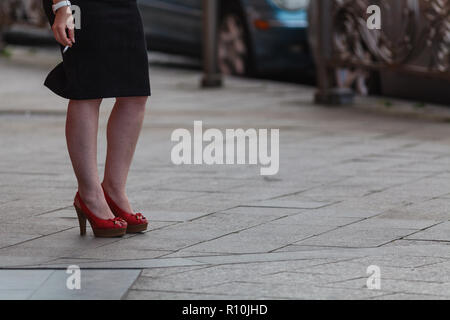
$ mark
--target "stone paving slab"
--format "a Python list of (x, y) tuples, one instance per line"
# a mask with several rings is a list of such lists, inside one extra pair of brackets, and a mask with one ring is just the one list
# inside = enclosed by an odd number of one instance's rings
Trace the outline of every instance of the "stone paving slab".
[[(76, 184), (65, 149), (64, 130), (65, 112), (64, 101), (43, 88), (42, 83), (47, 71), (61, 59), (55, 52), (18, 50), (11, 59), (0, 58), (0, 149), (9, 151), (0, 155), (0, 298), (27, 298), (80, 297), (65, 288), (65, 269), (72, 264), (79, 265), (91, 284), (86, 286), (85, 298), (137, 299), (385, 299), (450, 298), (450, 229), (449, 225), (450, 177), (450, 127), (446, 121), (439, 121), (433, 106), (433, 119), (403, 118), (372, 111), (377, 98), (359, 99), (354, 107), (326, 108), (311, 104), (314, 89), (305, 86), (263, 80), (228, 78), (222, 90), (199, 90), (198, 85), (200, 77), (199, 71), (151, 65), (153, 93), (133, 166), (129, 176), (129, 195), (134, 207), (149, 217), (151, 224), (148, 232), (119, 239), (95, 239), (90, 231), (86, 237), (80, 237), (72, 205)], [(195, 120), (202, 120), (207, 128), (280, 128), (280, 171), (276, 176), (261, 177), (258, 166), (175, 166), (170, 162), (171, 134), (177, 127), (192, 130)], [(104, 170), (106, 121), (114, 100), (107, 99), (101, 109), (98, 159), (100, 171)], [(368, 290), (365, 286), (370, 265), (380, 266), (382, 290)], [(117, 284), (117, 290), (103, 289), (94, 281), (122, 276), (124, 281)], [(19, 275), (7, 272), (23, 272), (20, 277), (33, 279), (26, 285), (17, 279)], [(408, 103), (394, 100), (392, 105), (403, 109)]]
[(65, 271), (43, 270), (0, 270), (0, 300), (103, 300), (120, 300), (127, 292), (129, 287), (133, 284), (140, 274), (140, 270), (109, 270), (105, 271), (97, 270), (82, 270), (80, 275), (81, 285), (80, 290), (68, 290), (66, 283), (69, 276)]

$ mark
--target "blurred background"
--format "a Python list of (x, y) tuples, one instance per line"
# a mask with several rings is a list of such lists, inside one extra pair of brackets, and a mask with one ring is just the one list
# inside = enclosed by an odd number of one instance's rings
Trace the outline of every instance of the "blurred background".
[[(220, 2), (218, 40), (219, 67), (223, 73), (243, 76), (262, 77), (292, 81), (308, 82), (312, 84), (314, 71), (312, 59), (309, 50), (307, 35), (307, 18), (308, 0), (291, 1), (279, 0), (232, 0)], [(154, 52), (159, 52), (185, 57), (186, 66), (199, 68), (202, 51), (202, 0), (138, 0), (143, 18), (149, 49)], [(55, 44), (42, 10), (40, 0), (2, 0), (1, 29), (3, 33), (4, 44), (47, 46)], [(168, 59), (160, 59), (163, 64)]]
[[(324, 20), (310, 14), (312, 7), (317, 5), (318, 1), (302, 0), (228, 0), (219, 2), (217, 42), (218, 67), (222, 73), (246, 77), (266, 78), (274, 80), (312, 85), (316, 85), (316, 70), (314, 62), (321, 58), (312, 54), (310, 24), (317, 30), (324, 25)], [(373, 94), (449, 104), (450, 98), (447, 89), (448, 83), (423, 74), (407, 74), (389, 69), (362, 71), (357, 67), (360, 61), (362, 66), (366, 61), (357, 55), (363, 51), (367, 55), (373, 55), (364, 50), (364, 44), (359, 47), (348, 39), (364, 36), (353, 34), (360, 31), (360, 24), (365, 23), (367, 1), (360, 1), (353, 7), (349, 1), (335, 1), (337, 9), (330, 10), (324, 15), (330, 17), (332, 30), (328, 30), (328, 34), (335, 33), (334, 45), (342, 48), (342, 41), (346, 42), (349, 52), (357, 61), (347, 68), (327, 65), (331, 72), (335, 86), (351, 88), (362, 95)], [(154, 54), (150, 61), (155, 64), (197, 69), (201, 68), (203, 18), (202, 20), (203, 0), (138, 0), (144, 23), (149, 50)], [(0, 30), (2, 37), (2, 53), (7, 55), (6, 44), (33, 46), (56, 46), (41, 8), (41, 0), (3, 0), (0, 5)], [(393, 49), (388, 54), (394, 55), (412, 45), (404, 42), (403, 38), (414, 37), (415, 30), (406, 30), (396, 17), (383, 20), (386, 33), (397, 34), (395, 39), (385, 39), (378, 35), (380, 50)], [(436, 55), (443, 55), (448, 58), (449, 3), (444, 1), (441, 5), (440, 19), (430, 27), (430, 34), (426, 41), (439, 41), (435, 35), (442, 34), (443, 48), (432, 52)], [(425, 15), (430, 11), (428, 6), (432, 1), (401, 1), (395, 5), (383, 4), (385, 11), (394, 14), (408, 7), (409, 3), (414, 3), (415, 8), (409, 14), (421, 15), (416, 11), (423, 10)], [(354, 13), (361, 14), (361, 21), (355, 21)], [(418, 20), (416, 25), (425, 25), (423, 21)], [(394, 42), (399, 46), (392, 49)], [(386, 46), (384, 41), (392, 41)], [(430, 43), (423, 43), (427, 48)], [(389, 63), (396, 64), (396, 60)]]

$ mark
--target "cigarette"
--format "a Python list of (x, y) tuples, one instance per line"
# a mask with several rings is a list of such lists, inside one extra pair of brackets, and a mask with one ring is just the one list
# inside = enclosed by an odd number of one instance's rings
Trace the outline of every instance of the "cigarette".
[(67, 46), (66, 46), (63, 51), (63, 54), (67, 52), (67, 50), (71, 47)]

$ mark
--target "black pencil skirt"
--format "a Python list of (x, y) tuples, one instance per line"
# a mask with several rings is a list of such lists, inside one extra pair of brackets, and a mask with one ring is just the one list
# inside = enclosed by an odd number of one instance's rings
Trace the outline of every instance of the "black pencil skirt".
[[(80, 7), (79, 26), (75, 31), (75, 44), (63, 54), (63, 62), (50, 72), (45, 82), (45, 86), (63, 98), (77, 100), (122, 97), (151, 96), (147, 49), (141, 16), (135, 0), (71, 0), (72, 5)], [(43, 0), (44, 9), (52, 26), (54, 20), (54, 15), (51, 8), (53, 0)]]

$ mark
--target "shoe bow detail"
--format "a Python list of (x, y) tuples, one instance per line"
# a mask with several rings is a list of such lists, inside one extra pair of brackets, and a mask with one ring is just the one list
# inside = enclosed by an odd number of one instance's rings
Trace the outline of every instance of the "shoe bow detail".
[(109, 220), (114, 223), (116, 225), (121, 225), (119, 226), (126, 225), (126, 221), (123, 219), (119, 217), (115, 217), (117, 218), (111, 219)]
[(133, 216), (135, 216), (136, 220), (146, 220), (146, 219), (145, 215), (144, 217), (142, 213), (137, 213)]

